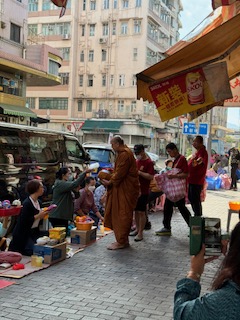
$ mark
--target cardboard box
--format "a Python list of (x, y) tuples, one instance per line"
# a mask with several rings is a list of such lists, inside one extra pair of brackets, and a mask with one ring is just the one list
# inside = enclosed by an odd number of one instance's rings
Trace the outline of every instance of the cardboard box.
[(67, 243), (65, 242), (61, 243), (60, 243), (54, 246), (42, 245), (34, 245), (33, 254), (33, 255), (42, 256), (44, 259), (44, 263), (48, 264), (52, 264), (51, 265), (63, 260), (66, 259), (66, 249)]
[(92, 229), (88, 231), (80, 230), (75, 229), (77, 228), (72, 229), (70, 233), (71, 239), (71, 243), (74, 244), (79, 244), (86, 245), (95, 240), (96, 240), (97, 227), (95, 226), (96, 227), (92, 227)]

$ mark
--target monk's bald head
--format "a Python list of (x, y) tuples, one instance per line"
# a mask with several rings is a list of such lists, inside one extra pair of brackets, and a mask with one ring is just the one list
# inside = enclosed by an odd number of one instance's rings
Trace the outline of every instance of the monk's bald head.
[(124, 141), (120, 135), (118, 135), (114, 136), (111, 140), (111, 144), (114, 151), (118, 151), (119, 147), (124, 145)]

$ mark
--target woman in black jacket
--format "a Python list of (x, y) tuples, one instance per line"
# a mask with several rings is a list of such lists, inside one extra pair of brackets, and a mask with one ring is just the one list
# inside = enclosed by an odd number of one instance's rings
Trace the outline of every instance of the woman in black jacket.
[(44, 188), (41, 181), (36, 179), (32, 179), (34, 180), (29, 181), (26, 187), (26, 190), (30, 195), (24, 200), (22, 209), (17, 221), (16, 227), (14, 228), (12, 241), (9, 246), (9, 250), (12, 251), (18, 252), (24, 255), (31, 256), (33, 253), (33, 247), (36, 241), (40, 234), (39, 229), (39, 224), (40, 220), (44, 218), (48, 211), (44, 211), (40, 209), (40, 205), (38, 199), (44, 193)]

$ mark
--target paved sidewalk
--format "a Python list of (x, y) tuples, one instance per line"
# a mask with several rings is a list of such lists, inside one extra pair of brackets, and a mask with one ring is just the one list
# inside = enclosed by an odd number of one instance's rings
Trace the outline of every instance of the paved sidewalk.
[[(0, 290), (0, 319), (6, 320), (11, 319), (21, 320), (26, 319), (79, 319), (88, 320), (101, 319), (121, 320), (129, 319), (136, 320), (155, 319), (172, 320), (173, 298), (177, 280), (185, 276), (189, 268), (188, 229), (181, 216), (178, 212), (173, 215), (172, 229), (173, 237), (157, 237), (153, 233), (162, 226), (162, 213), (158, 212), (150, 215), (150, 219), (152, 223), (152, 229), (145, 232), (144, 241), (135, 243), (131, 237), (131, 247), (123, 250), (111, 251), (106, 250), (106, 246), (114, 240), (113, 235), (106, 236), (72, 258), (59, 263), (54, 266), (21, 279), (16, 280), (16, 284)], [(220, 190), (222, 191), (208, 191), (206, 201), (203, 205), (205, 216), (221, 217), (223, 224), (223, 229), (226, 229), (226, 224), (228, 205), (229, 200), (240, 200), (239, 192)], [(210, 286), (212, 278), (217, 269), (218, 261), (207, 265), (202, 280), (202, 292), (206, 292)], [(238, 221), (238, 216), (234, 214), (231, 227)]]

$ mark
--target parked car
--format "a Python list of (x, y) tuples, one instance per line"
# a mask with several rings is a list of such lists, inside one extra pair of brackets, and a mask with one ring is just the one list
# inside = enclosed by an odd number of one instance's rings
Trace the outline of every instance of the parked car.
[(99, 171), (103, 169), (106, 169), (113, 168), (115, 154), (111, 146), (112, 145), (101, 143), (102, 144), (92, 143), (83, 143), (84, 148), (88, 153), (90, 157), (90, 163), (94, 163), (98, 162), (99, 164), (99, 168), (92, 172), (92, 176), (96, 177)]

